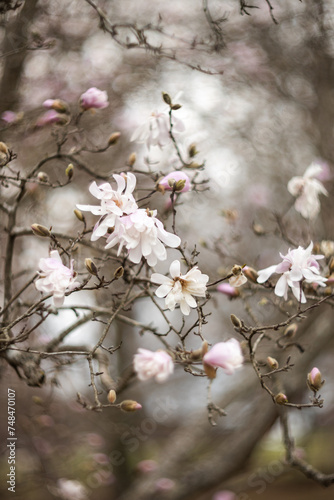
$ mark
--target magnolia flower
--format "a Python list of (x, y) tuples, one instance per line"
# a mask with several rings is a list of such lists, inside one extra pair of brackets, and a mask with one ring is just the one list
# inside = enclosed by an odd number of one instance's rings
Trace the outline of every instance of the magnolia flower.
[(8, 124), (12, 124), (16, 123), (22, 119), (23, 118), (23, 114), (22, 112), (18, 113), (16, 113), (10, 110), (5, 110), (1, 115), (1, 119)]
[(324, 167), (313, 162), (307, 169), (302, 177), (293, 177), (289, 182), (287, 187), (289, 192), (294, 196), (297, 197), (295, 204), (295, 208), (304, 218), (313, 220), (318, 214), (320, 210), (319, 194), (329, 195), (327, 191), (317, 177), (322, 173)]
[(78, 481), (74, 480), (70, 480), (65, 478), (60, 478), (57, 483), (58, 486), (57, 491), (58, 495), (65, 500), (84, 500), (89, 499), (87, 495), (88, 491), (84, 485)]
[(165, 304), (172, 312), (174, 309), (176, 304), (180, 304), (181, 312), (185, 315), (189, 315), (190, 311), (190, 308), (195, 308), (197, 305), (196, 301), (193, 296), (200, 297), (205, 297), (206, 291), (206, 284), (209, 278), (207, 275), (201, 273), (197, 266), (194, 267), (188, 271), (185, 275), (181, 275), (181, 266), (180, 261), (176, 260), (171, 263), (170, 270), (171, 279), (161, 274), (153, 273), (151, 277), (151, 282), (162, 285), (156, 290), (155, 294), (160, 298), (165, 297)]
[(48, 109), (52, 109), (60, 113), (64, 113), (68, 111), (68, 107), (67, 103), (59, 99), (48, 99), (43, 102), (43, 106)]
[(225, 342), (220, 342), (214, 345), (203, 357), (203, 361), (204, 363), (216, 368), (218, 367), (222, 368), (225, 373), (229, 375), (233, 374), (235, 370), (242, 366), (243, 361), (243, 357), (241, 348), (240, 344), (237, 340), (233, 338)]
[[(170, 128), (168, 112), (152, 112), (149, 120), (137, 128), (131, 136), (131, 141), (135, 141), (139, 143), (146, 143), (147, 148), (149, 149), (153, 146), (158, 146), (161, 148), (167, 144), (170, 140), (169, 128)], [(182, 121), (174, 115), (172, 116), (173, 134), (185, 131), (185, 127)]]
[(164, 228), (162, 222), (155, 217), (157, 210), (151, 211), (143, 209), (137, 209), (135, 212), (127, 216), (123, 216), (116, 220), (114, 232), (107, 239), (106, 249), (119, 244), (118, 255), (119, 255), (124, 245), (129, 252), (129, 260), (134, 263), (139, 263), (142, 257), (145, 257), (149, 266), (155, 266), (158, 260), (166, 260), (167, 254), (164, 244), (175, 249), (182, 242), (178, 236), (168, 232)]
[(107, 91), (102, 91), (96, 88), (97, 87), (92, 87), (82, 94), (80, 98), (80, 104), (83, 110), (86, 110), (94, 108), (97, 109), (101, 109), (105, 108), (109, 105)]
[(327, 279), (319, 275), (319, 265), (317, 260), (322, 259), (324, 255), (312, 255), (313, 241), (306, 249), (300, 246), (296, 249), (291, 250), (285, 255), (280, 254), (283, 260), (280, 264), (271, 266), (267, 268), (263, 269), (258, 272), (259, 276), (257, 280), (258, 283), (263, 283), (268, 280), (272, 273), (277, 273), (282, 274), (275, 287), (275, 294), (280, 297), (284, 297), (287, 300), (288, 287), (290, 287), (295, 297), (302, 303), (306, 302), (305, 294), (302, 289), (302, 282), (313, 283), (324, 287)]
[(236, 495), (232, 491), (226, 490), (221, 490), (223, 491), (218, 491), (212, 498), (212, 500), (235, 500), (237, 499)]
[(117, 184), (117, 191), (114, 190), (109, 183), (105, 183), (99, 186), (94, 182), (90, 185), (89, 190), (91, 194), (101, 201), (101, 205), (77, 205), (78, 210), (89, 211), (95, 215), (99, 215), (100, 217), (93, 230), (91, 240), (95, 241), (108, 232), (108, 229), (114, 227), (117, 218), (127, 214), (133, 213), (138, 207), (132, 194), (136, 185), (136, 179), (135, 175), (129, 172), (126, 176), (115, 174), (113, 176)]
[(159, 181), (159, 187), (169, 191), (173, 190), (175, 184), (175, 192), (186, 192), (190, 190), (190, 180), (188, 176), (184, 172), (180, 171), (172, 172)]
[(54, 109), (50, 109), (47, 111), (37, 119), (36, 123), (36, 127), (42, 127), (51, 124), (57, 123), (61, 125), (65, 124), (67, 120), (67, 118), (63, 115), (58, 114)]
[(317, 392), (323, 385), (325, 381), (321, 379), (323, 378), (322, 377), (321, 373), (317, 367), (314, 367), (311, 371), (307, 376), (307, 384), (312, 391)]
[(172, 374), (174, 370), (174, 364), (170, 355), (164, 351), (159, 351), (153, 352), (147, 349), (139, 348), (138, 353), (134, 355), (134, 359), (133, 363), (134, 369), (137, 374), (139, 380), (144, 381), (153, 378), (160, 383), (166, 381), (170, 374)]
[(41, 258), (39, 262), (40, 272), (40, 276), (35, 285), (38, 291), (44, 292), (48, 294), (53, 294), (53, 301), (55, 306), (59, 307), (63, 304), (66, 291), (71, 291), (78, 287), (80, 283), (75, 281), (75, 274), (73, 270), (73, 260), (71, 260), (71, 268), (64, 266), (57, 250), (53, 250), (50, 254), (50, 258)]

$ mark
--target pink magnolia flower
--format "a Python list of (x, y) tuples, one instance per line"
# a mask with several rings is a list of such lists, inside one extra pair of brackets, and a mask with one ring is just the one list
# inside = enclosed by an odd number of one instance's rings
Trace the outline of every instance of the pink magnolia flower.
[(143, 460), (138, 463), (137, 462), (136, 468), (138, 471), (145, 474), (148, 473), (155, 471), (158, 467), (158, 463), (154, 460), (146, 459), (147, 460)]
[(97, 109), (101, 109), (105, 108), (109, 105), (107, 91), (102, 91), (96, 88), (97, 87), (92, 87), (82, 94), (80, 98), (80, 104), (84, 111), (92, 108)]
[(165, 305), (172, 311), (174, 310), (176, 304), (180, 304), (181, 312), (185, 315), (189, 315), (190, 311), (190, 308), (197, 308), (197, 303), (193, 296), (200, 297), (205, 297), (206, 291), (206, 284), (209, 278), (207, 275), (201, 273), (197, 266), (194, 267), (188, 271), (185, 275), (181, 275), (181, 265), (179, 261), (175, 259), (170, 266), (170, 274), (172, 279), (158, 273), (153, 273), (151, 277), (151, 282), (162, 285), (156, 290), (155, 294), (161, 298), (165, 297)]
[(126, 214), (130, 214), (137, 210), (138, 206), (132, 194), (136, 185), (136, 176), (130, 172), (125, 175), (114, 174), (113, 176), (117, 184), (117, 190), (114, 190), (109, 183), (105, 183), (99, 186), (94, 182), (90, 185), (89, 190), (91, 194), (101, 201), (101, 205), (77, 205), (78, 210), (89, 211), (95, 215), (99, 215), (101, 219), (96, 223), (90, 240), (95, 241), (108, 232), (108, 229), (115, 226), (116, 219)]
[(305, 219), (314, 219), (320, 211), (320, 206), (319, 195), (321, 194), (328, 195), (328, 193), (319, 179), (324, 169), (323, 165), (312, 163), (307, 169), (302, 177), (296, 176), (291, 179), (288, 184), (288, 191), (297, 198), (295, 204), (295, 208)]
[(62, 116), (54, 110), (50, 109), (47, 111), (37, 119), (36, 123), (36, 127), (42, 127), (47, 125), (56, 123), (63, 124), (65, 124), (64, 123), (66, 119), (63, 114)]
[(1, 115), (1, 119), (8, 124), (12, 124), (18, 122), (21, 118), (22, 120), (23, 113), (16, 113), (10, 110), (5, 110)]
[[(167, 112), (152, 112), (152, 113), (148, 121), (139, 126), (134, 132), (131, 137), (131, 141), (135, 141), (139, 143), (146, 143), (147, 149), (149, 149), (153, 146), (158, 146), (161, 148), (170, 142), (169, 126), (169, 118)], [(173, 114), (172, 120), (173, 128), (173, 135), (184, 131), (185, 127), (182, 121)]]
[(174, 364), (170, 355), (164, 351), (159, 351), (153, 352), (147, 349), (139, 348), (138, 353), (134, 355), (133, 366), (139, 380), (144, 381), (153, 378), (160, 383), (166, 381), (169, 376), (174, 372)]
[[(160, 182), (159, 180), (159, 186), (163, 187), (165, 190), (169, 190), (169, 191), (173, 190), (175, 183), (176, 185), (176, 191), (179, 192), (185, 192), (189, 191), (191, 186), (189, 177), (184, 172), (180, 171), (174, 171), (176, 172), (172, 172), (164, 177)], [(182, 189), (177, 189), (177, 185), (180, 181), (185, 184), (184, 185)]]
[(321, 388), (324, 383), (321, 373), (317, 367), (314, 367), (311, 371), (307, 376), (307, 383), (310, 389), (316, 392)]
[(158, 260), (165, 260), (167, 256), (165, 245), (174, 248), (178, 247), (181, 242), (180, 238), (176, 235), (168, 232), (164, 229), (162, 222), (155, 217), (157, 210), (151, 211), (143, 209), (138, 209), (130, 215), (121, 217), (116, 220), (114, 232), (108, 237), (106, 248), (111, 248), (119, 243), (118, 256), (124, 246), (128, 250), (130, 262), (139, 263), (142, 257), (146, 259), (149, 266), (155, 266)]
[(306, 249), (300, 246), (296, 249), (291, 250), (285, 255), (280, 254), (283, 260), (280, 264), (271, 266), (259, 271), (257, 281), (259, 283), (263, 283), (268, 280), (270, 276), (274, 273), (282, 274), (275, 287), (275, 294), (287, 300), (288, 288), (290, 287), (295, 297), (302, 303), (306, 303), (306, 298), (302, 288), (302, 282), (315, 283), (320, 286), (324, 287), (327, 280), (325, 277), (320, 276), (319, 265), (317, 260), (322, 259), (324, 255), (312, 255), (313, 243), (312, 241)]
[(229, 375), (233, 374), (235, 370), (242, 366), (243, 361), (243, 357), (240, 344), (236, 339), (231, 339), (225, 342), (220, 342), (216, 344), (205, 354), (203, 358), (203, 362), (209, 365), (214, 367), (218, 367), (222, 368), (225, 373)]
[(155, 486), (158, 491), (163, 491), (161, 492), (173, 490), (172, 489), (175, 487), (175, 482), (172, 480), (168, 478), (160, 478), (155, 481)]
[(217, 291), (219, 291), (221, 293), (230, 297), (238, 297), (240, 294), (236, 287), (229, 285), (231, 284), (226, 283), (222, 283), (217, 286)]
[(39, 271), (40, 277), (35, 283), (37, 290), (49, 294), (53, 294), (53, 302), (56, 307), (59, 307), (64, 303), (65, 291), (71, 291), (78, 287), (80, 283), (75, 281), (75, 274), (73, 270), (73, 259), (71, 262), (71, 268), (64, 266), (57, 250), (53, 250), (50, 254), (50, 258), (41, 258), (39, 262), (40, 272)]
[(227, 490), (223, 490), (214, 494), (214, 495), (212, 498), (212, 500), (236, 500), (237, 497), (236, 496), (234, 492)]

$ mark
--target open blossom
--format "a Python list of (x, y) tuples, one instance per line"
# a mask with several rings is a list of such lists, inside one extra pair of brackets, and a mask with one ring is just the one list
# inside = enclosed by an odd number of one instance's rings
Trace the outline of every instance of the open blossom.
[(288, 191), (297, 198), (295, 204), (295, 208), (305, 219), (314, 219), (318, 214), (320, 210), (320, 206), (319, 195), (321, 194), (328, 195), (327, 191), (319, 179), (323, 171), (324, 167), (313, 162), (307, 169), (302, 177), (296, 176), (291, 179), (288, 184)]
[(222, 368), (225, 373), (229, 375), (233, 374), (235, 370), (242, 366), (243, 361), (243, 357), (241, 347), (239, 342), (235, 339), (231, 339), (225, 342), (220, 342), (216, 344), (204, 355), (203, 360), (204, 363), (216, 368), (218, 367)]
[(155, 266), (158, 260), (165, 260), (167, 256), (165, 245), (174, 248), (178, 247), (181, 242), (180, 238), (176, 235), (168, 232), (164, 229), (162, 222), (155, 217), (157, 210), (151, 211), (143, 209), (137, 209), (134, 213), (121, 217), (116, 220), (114, 231), (110, 235), (107, 240), (107, 244), (105, 248), (111, 248), (119, 243), (118, 256), (124, 246), (128, 250), (130, 262), (139, 263), (142, 257), (146, 259), (149, 266)]
[(101, 201), (101, 205), (77, 205), (78, 210), (89, 211), (95, 215), (99, 215), (100, 217), (93, 230), (91, 240), (95, 241), (108, 232), (108, 229), (114, 227), (117, 218), (127, 214), (127, 215), (137, 210), (137, 204), (132, 194), (136, 185), (136, 179), (135, 175), (129, 172), (126, 176), (115, 174), (113, 176), (117, 184), (117, 190), (114, 190), (109, 183), (105, 183), (99, 186), (94, 182), (90, 185), (89, 190), (91, 194)]
[(72, 260), (69, 268), (63, 265), (61, 258), (57, 250), (53, 250), (50, 254), (50, 258), (41, 258), (39, 262), (40, 276), (35, 285), (37, 290), (49, 294), (53, 294), (53, 302), (56, 307), (60, 307), (64, 303), (65, 292), (74, 290), (81, 284), (75, 281), (75, 274), (73, 270), (73, 260)]
[(83, 109), (86, 110), (94, 108), (95, 109), (101, 109), (105, 108), (109, 105), (107, 91), (102, 91), (96, 88), (97, 87), (92, 87), (82, 94), (80, 98), (80, 104)]
[[(169, 117), (167, 112), (152, 112), (152, 113), (147, 122), (144, 123), (137, 128), (132, 135), (131, 140), (140, 143), (146, 143), (147, 148), (149, 149), (153, 146), (158, 146), (161, 148), (167, 144), (171, 140), (169, 132)], [(185, 131), (185, 127), (182, 121), (174, 115), (172, 116), (173, 134)]]
[(147, 349), (139, 348), (137, 354), (135, 354), (133, 363), (134, 369), (137, 374), (139, 380), (145, 381), (153, 377), (158, 383), (165, 382), (170, 375), (174, 370), (174, 364), (170, 355), (164, 351), (159, 351), (153, 352)]
[(306, 249), (300, 246), (296, 249), (291, 250), (285, 255), (280, 254), (283, 261), (277, 265), (270, 266), (258, 272), (259, 276), (257, 280), (258, 283), (263, 283), (268, 280), (270, 276), (274, 273), (282, 274), (275, 287), (275, 294), (280, 297), (287, 299), (288, 288), (290, 287), (295, 297), (303, 303), (307, 302), (302, 287), (302, 282), (310, 283), (314, 283), (324, 287), (327, 279), (320, 275), (318, 260), (323, 258), (323, 255), (312, 255), (313, 243), (312, 241)]
[(154, 294), (161, 298), (165, 297), (165, 304), (172, 312), (177, 304), (180, 304), (181, 312), (185, 315), (189, 315), (190, 311), (190, 308), (195, 308), (197, 305), (196, 301), (193, 296), (200, 297), (205, 297), (206, 291), (206, 287), (209, 277), (201, 272), (196, 266), (189, 270), (185, 275), (181, 275), (181, 265), (179, 261), (175, 259), (170, 266), (170, 274), (172, 279), (157, 273), (153, 273), (151, 277), (152, 282), (160, 285)]
[[(176, 192), (185, 192), (189, 191), (191, 186), (189, 177), (184, 172), (180, 171), (176, 171), (170, 173), (163, 178), (159, 182), (159, 187), (161, 186), (165, 190), (169, 190), (169, 191), (173, 190), (175, 184)], [(180, 189), (177, 188), (180, 184), (184, 186)]]

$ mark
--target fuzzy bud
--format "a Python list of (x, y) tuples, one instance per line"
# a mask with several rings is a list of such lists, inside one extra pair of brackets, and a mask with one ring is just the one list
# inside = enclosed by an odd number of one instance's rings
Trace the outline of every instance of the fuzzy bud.
[(269, 367), (273, 370), (275, 370), (279, 368), (279, 364), (277, 360), (276, 359), (269, 356), (267, 358), (267, 363)]
[(281, 392), (277, 394), (274, 399), (276, 403), (280, 405), (284, 405), (288, 402), (288, 398), (287, 397), (284, 393)]
[(252, 227), (252, 228), (254, 232), (257, 236), (261, 236), (265, 234), (265, 230), (264, 230), (263, 226), (257, 223), (253, 222)]
[(252, 282), (255, 284), (257, 283), (258, 274), (257, 271), (252, 268), (248, 266), (245, 266), (243, 270), (243, 274)]
[(191, 352), (190, 357), (193, 360), (201, 360), (203, 357), (208, 351), (208, 345), (207, 341), (204, 341), (202, 344), (201, 348)]
[(135, 164), (136, 160), (136, 153), (132, 152), (134, 153), (131, 153), (128, 159), (128, 165), (131, 167)]
[(117, 279), (120, 279), (124, 274), (124, 270), (123, 266), (119, 266), (115, 271), (114, 273), (114, 277)]
[(67, 167), (65, 171), (65, 173), (69, 180), (72, 179), (74, 171), (74, 167), (72, 163), (70, 163)]
[(172, 100), (168, 93), (164, 92), (162, 92), (162, 97), (164, 101), (167, 105), (172, 106)]
[(2, 142), (0, 142), (0, 167), (5, 166), (8, 162), (10, 158), (10, 155), (9, 150), (6, 144)]
[(203, 365), (204, 371), (208, 377), (208, 378), (212, 379), (216, 378), (216, 373), (217, 369), (214, 367), (204, 362), (203, 361)]
[(42, 225), (38, 224), (33, 224), (32, 223), (31, 228), (33, 232), (36, 236), (44, 237), (48, 237), (51, 235), (50, 230), (46, 227)]
[(175, 110), (179, 110), (182, 106), (179, 104), (175, 104), (171, 106), (171, 109), (175, 111)]
[(96, 265), (91, 258), (86, 258), (85, 260), (85, 264), (86, 268), (91, 275), (97, 276), (98, 272), (98, 270)]
[(188, 154), (190, 158), (191, 158), (195, 157), (198, 153), (196, 146), (196, 145), (197, 144), (193, 143), (189, 146), (188, 150)]
[(48, 182), (49, 178), (47, 174), (44, 172), (40, 171), (37, 175), (37, 179), (41, 182)]
[(109, 146), (113, 145), (117, 143), (121, 135), (121, 133), (119, 132), (115, 132), (109, 137), (108, 142), (108, 144)]
[(78, 220), (82, 222), (86, 221), (85, 220), (85, 218), (81, 211), (77, 209), (74, 209), (74, 213)]
[(242, 323), (241, 321), (236, 315), (232, 314), (230, 316), (231, 321), (235, 328), (241, 329), (240, 328), (242, 327)]
[(310, 389), (314, 392), (316, 392), (321, 388), (325, 381), (321, 379), (323, 378), (322, 377), (321, 373), (318, 368), (314, 367), (311, 371), (307, 376), (307, 384)]
[(115, 390), (111, 389), (108, 393), (107, 398), (109, 402), (109, 403), (113, 404), (116, 400), (116, 394)]
[(133, 400), (125, 400), (120, 403), (120, 409), (125, 412), (133, 412), (138, 410), (142, 408), (142, 405), (141, 405), (137, 402)]
[(196, 162), (192, 162), (186, 166), (188, 167), (186, 168), (199, 168), (203, 166)]
[(283, 333), (283, 334), (286, 338), (290, 338), (294, 337), (295, 334), (298, 328), (298, 327), (297, 323), (292, 323), (286, 327)]
[(334, 256), (332, 256), (329, 261), (328, 267), (329, 267), (330, 274), (333, 274), (334, 272)]

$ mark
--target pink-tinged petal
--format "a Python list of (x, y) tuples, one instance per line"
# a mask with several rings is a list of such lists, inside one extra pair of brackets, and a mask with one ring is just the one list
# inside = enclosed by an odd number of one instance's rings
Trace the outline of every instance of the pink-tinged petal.
[(181, 265), (179, 261), (178, 260), (174, 260), (171, 264), (170, 269), (170, 275), (171, 275), (173, 279), (177, 277), (180, 277), (181, 273)]
[(227, 283), (222, 283), (217, 286), (217, 291), (231, 297), (235, 297), (239, 296), (240, 292), (234, 287)]
[(266, 268), (258, 271), (258, 275), (257, 281), (258, 283), (262, 283), (266, 282), (273, 273), (277, 271), (276, 270), (277, 265), (273, 265)]

